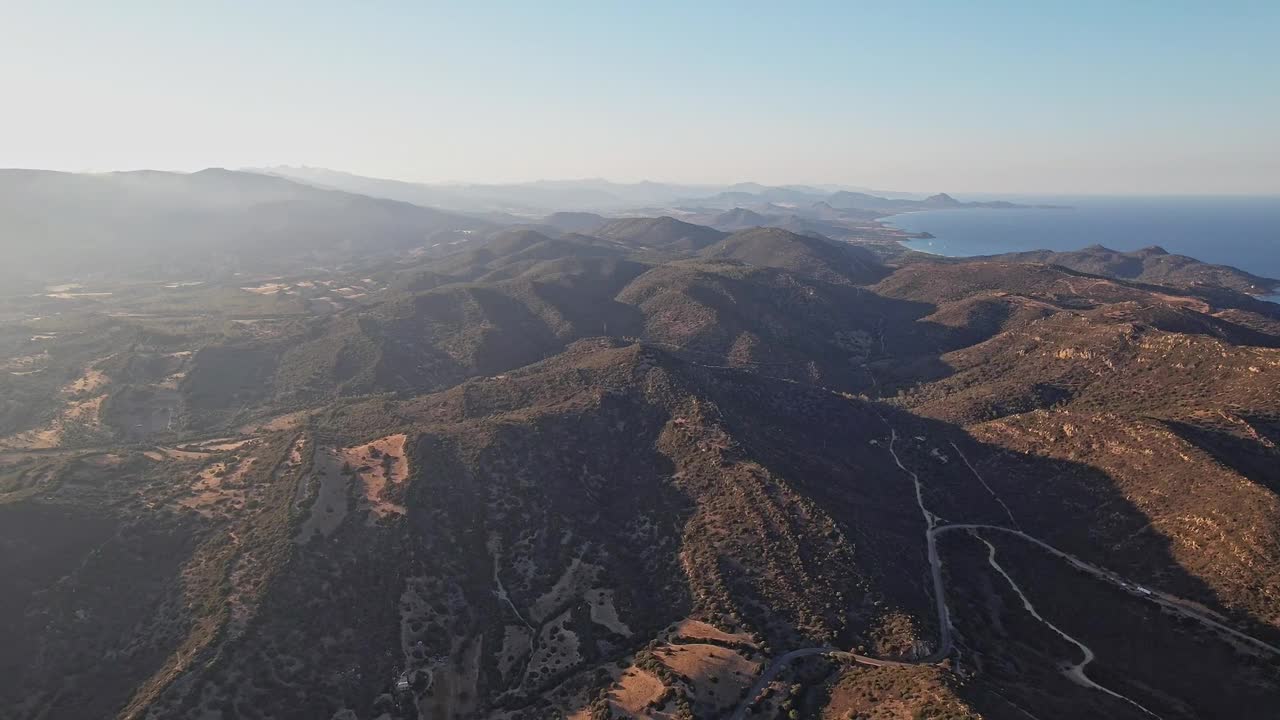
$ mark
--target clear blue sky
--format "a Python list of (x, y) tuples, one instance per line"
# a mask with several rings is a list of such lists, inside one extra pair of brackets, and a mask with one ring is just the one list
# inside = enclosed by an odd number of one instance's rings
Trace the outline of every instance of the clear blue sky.
[(732, 181), (846, 183), (887, 189), (1024, 192), (1280, 193), (1280, 2), (1103, 2), (541, 2), (200, 2), (0, 1), (0, 165), (80, 170), (305, 164), (419, 181), (495, 181), (598, 176), (621, 180)]

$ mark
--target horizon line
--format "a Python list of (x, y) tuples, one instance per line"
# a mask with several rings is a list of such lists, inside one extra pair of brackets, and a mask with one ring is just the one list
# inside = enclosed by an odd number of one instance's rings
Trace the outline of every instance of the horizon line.
[(392, 182), (428, 187), (505, 186), (533, 185), (540, 183), (583, 183), (596, 182), (622, 186), (657, 185), (717, 188), (723, 189), (738, 185), (755, 185), (769, 189), (809, 188), (822, 191), (823, 186), (842, 188), (831, 192), (849, 192), (922, 195), (949, 194), (997, 195), (1030, 197), (1167, 198), (1191, 197), (1280, 198), (1280, 191), (1225, 192), (1208, 190), (1191, 192), (1102, 192), (1083, 190), (999, 190), (977, 189), (915, 190), (883, 189), (860, 183), (807, 181), (772, 183), (755, 180), (716, 181), (691, 181), (643, 179), (635, 180), (617, 180), (604, 176), (543, 177), (521, 180), (415, 180), (377, 175), (368, 175), (324, 166), (276, 164), (278, 165), (231, 167), (213, 165), (193, 170), (144, 167), (105, 170), (91, 169), (70, 170), (38, 167), (0, 167), (0, 172), (26, 171), (59, 173), (77, 175), (103, 175), (150, 172), (184, 175), (192, 175), (212, 170), (272, 176), (295, 182), (305, 182), (271, 171), (276, 170), (308, 170), (330, 172), (368, 180)]

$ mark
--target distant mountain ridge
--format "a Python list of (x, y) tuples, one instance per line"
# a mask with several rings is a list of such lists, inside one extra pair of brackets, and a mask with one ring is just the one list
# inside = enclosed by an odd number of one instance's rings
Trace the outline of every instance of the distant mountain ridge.
[(135, 275), (232, 273), (244, 269), (258, 272), (341, 262), (354, 253), (375, 256), (427, 245), (434, 234), (451, 230), (478, 231), (495, 226), (485, 221), (404, 202), (320, 188), (277, 177), (213, 168), (190, 174), (154, 171), (84, 174), (26, 170), (0, 170), (0, 248), (9, 260), (0, 274), (12, 278), (35, 274), (46, 277), (126, 270)]
[(275, 176), (313, 185), (457, 211), (539, 214), (555, 211), (618, 211), (668, 207), (691, 203), (691, 199), (719, 196), (744, 203), (810, 203), (836, 193), (851, 190), (835, 186), (789, 185), (773, 186), (750, 182), (727, 185), (670, 183), (647, 181), (623, 183), (600, 179), (546, 180), (518, 183), (418, 183), (370, 177), (321, 168), (275, 166), (263, 168), (246, 168), (245, 171)]
[(931, 195), (922, 200), (915, 200), (883, 197), (857, 192), (836, 192), (825, 201), (834, 208), (872, 210), (882, 211), (888, 214), (909, 210), (975, 208), (1053, 208), (1059, 206), (1043, 205), (1023, 205), (1006, 201), (985, 201), (961, 202), (945, 192)]

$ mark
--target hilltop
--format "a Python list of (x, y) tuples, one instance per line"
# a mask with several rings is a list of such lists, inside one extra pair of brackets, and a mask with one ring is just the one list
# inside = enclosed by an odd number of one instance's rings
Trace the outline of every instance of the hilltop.
[(597, 228), (593, 233), (600, 237), (648, 247), (673, 249), (685, 251), (700, 250), (721, 240), (726, 237), (726, 233), (707, 227), (681, 221), (667, 216), (655, 218), (628, 218), (611, 221)]

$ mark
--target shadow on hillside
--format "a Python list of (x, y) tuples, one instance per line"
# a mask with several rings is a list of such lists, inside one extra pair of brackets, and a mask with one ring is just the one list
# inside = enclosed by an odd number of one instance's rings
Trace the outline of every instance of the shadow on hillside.
[[(669, 342), (680, 339), (679, 347), (692, 362), (740, 367), (768, 375), (854, 393), (882, 396), (893, 394), (900, 388), (947, 377), (954, 370), (940, 358), (944, 353), (980, 342), (1000, 330), (1001, 317), (977, 327), (955, 327), (924, 319), (938, 311), (935, 304), (886, 297), (862, 288), (805, 277), (797, 287), (795, 277), (776, 270), (730, 266), (720, 273), (715, 265), (698, 266), (704, 277), (670, 292), (664, 302), (648, 301), (654, 308), (645, 319), (645, 341)], [(702, 327), (690, 335), (686, 327)], [(754, 273), (740, 278), (739, 272)]]
[[(715, 401), (744, 452), (837, 519), (857, 550), (858, 561), (888, 602), (925, 621), (920, 635), (935, 642), (939, 634), (924, 539), (925, 529), (910, 476), (898, 468), (888, 450), (890, 427), (897, 433), (894, 448), (906, 468), (920, 477), (925, 505), (945, 524), (972, 523), (1011, 526), (1011, 520), (991, 492), (1001, 497), (1021, 530), (1066, 552), (1139, 583), (1193, 600), (1225, 615), (1226, 607), (1205, 582), (1179, 566), (1168, 539), (1149, 530), (1149, 518), (1127, 500), (1106, 473), (1084, 464), (1019, 453), (975, 441), (959, 426), (918, 416), (882, 404), (851, 401), (823, 391), (736, 372), (731, 382), (713, 383)], [(1205, 700), (1176, 671), (1209, 652), (1222, 668), (1215, 688), (1256, 664), (1254, 660), (1203, 634), (1194, 623), (1166, 621), (1178, 637), (1158, 642), (1142, 633), (1166, 615), (1136, 594), (1071, 569), (1068, 564), (1023, 540), (1005, 538), (1005, 544), (1024, 545), (1022, 578), (1033, 583), (1051, 576), (1059, 596), (1083, 598), (1050, 618), (1113, 652), (1096, 663), (1093, 671), (1167, 717), (1189, 717), (1179, 703)], [(986, 717), (1018, 717), (1013, 705), (1034, 709), (1041, 718), (1070, 717), (1076, 693), (1097, 694), (1062, 677), (1054, 662), (1080, 658), (1070, 644), (1041, 655), (1035, 643), (1054, 649), (1059, 641), (1051, 632), (1027, 645), (1004, 637), (1007, 629), (990, 613), (1026, 614), (986, 564), (985, 549), (976, 562), (978, 578), (959, 577), (964, 531), (939, 536), (950, 601), (967, 608), (954, 614), (958, 644), (954, 657), (978, 679), (961, 687), (960, 694)], [(1101, 702), (1099, 711), (1121, 718), (1132, 706), (1114, 706)], [(1134, 644), (1161, 645), (1158, 659), (1144, 655)], [(1063, 695), (1050, 703), (1045, 682)], [(838, 640), (844, 644), (860, 635), (852, 628)], [(967, 467), (956, 446), (981, 474), (982, 481)]]
[(0, 506), (0, 642), (0, 702), (8, 711), (29, 713), (4, 717), (108, 717), (115, 714), (149, 675), (161, 667), (169, 653), (175, 650), (191, 619), (189, 610), (181, 604), (183, 581), (181, 567), (193, 550), (195, 534), (191, 520), (161, 510), (128, 520), (104, 509), (29, 500)]
[[(315, 689), (300, 700), (283, 693), (264, 698), (260, 707), (267, 714), (327, 717), (339, 699), (349, 707), (372, 707), (381, 693), (392, 693), (399, 672), (431, 667), (441, 690), (416, 708), (426, 716), (445, 716), (470, 702), (500, 700), (503, 707), (522, 708), (567, 676), (632, 651), (628, 641), (591, 622), (581, 588), (558, 596), (556, 587), (573, 588), (574, 568), (583, 563), (602, 568), (589, 587), (609, 588), (618, 614), (638, 639), (654, 637), (664, 626), (688, 616), (690, 601), (674, 551), (693, 506), (672, 484), (673, 463), (650, 443), (635, 443), (636, 437), (655, 438), (669, 418), (649, 407), (607, 397), (599, 404), (530, 413), (522, 420), (496, 419), (488, 413), (423, 426), (410, 454), (414, 475), (403, 491), (407, 517), (373, 524), (353, 509), (335, 533), (297, 553), (274, 585), (250, 634), (226, 661), (224, 673), (248, 667), (254, 677), (268, 672), (261, 659), (279, 656), (309, 658), (307, 662), (273, 665), (269, 673), (288, 686)], [(549, 645), (555, 618), (567, 612), (583, 659), (526, 674), (530, 657), (503, 645), (528, 624), (538, 629), (541, 645)], [(480, 648), (476, 674), (463, 673), (470, 648)], [(508, 674), (496, 669), (508, 653), (519, 662)], [(360, 670), (334, 679), (333, 667)], [(511, 604), (499, 592), (499, 581)]]
[[(911, 384), (942, 379), (954, 370), (939, 358), (942, 354), (980, 342), (999, 332), (1008, 316), (974, 318), (971, 324), (952, 326), (924, 319), (938, 311), (935, 304), (882, 296), (864, 288), (738, 263), (696, 263), (677, 268), (661, 267), (636, 275), (600, 278), (587, 274), (567, 275), (555, 284), (533, 283), (534, 293), (558, 315), (554, 320), (539, 315), (538, 321), (556, 329), (556, 340), (539, 344), (549, 354), (574, 340), (592, 336), (631, 337), (679, 348), (694, 362), (752, 368), (771, 375), (879, 397)], [(523, 364), (527, 358), (490, 352), (485, 367), (496, 373)], [(657, 276), (663, 282), (643, 292), (637, 304), (619, 301), (633, 284), (643, 288)], [(525, 325), (533, 324), (537, 310), (519, 309), (530, 316)], [(518, 344), (526, 351), (531, 343)]]
[(1261, 442), (1210, 427), (1165, 419), (1164, 424), (1178, 436), (1209, 454), (1213, 459), (1274, 494), (1280, 495), (1280, 453), (1273, 445), (1280, 439), (1280, 432), (1265, 432), (1270, 424), (1273, 430), (1280, 425), (1252, 418), (1248, 423), (1263, 435), (1272, 435), (1268, 439), (1274, 447), (1268, 447)]
[[(614, 608), (636, 638), (653, 637), (662, 628), (687, 616), (692, 603), (676, 554), (666, 552), (680, 545), (681, 532), (695, 509), (691, 499), (670, 482), (676, 465), (652, 443), (634, 443), (636, 437), (656, 437), (669, 418), (665, 414), (623, 398), (605, 398), (599, 405), (571, 412), (542, 415), (531, 424), (505, 424), (464, 438), (435, 434), (423, 437), (416, 454), (426, 468), (414, 489), (414, 535), (424, 548), (452, 547), (440, 568), (458, 568), (457, 579), (468, 608), (467, 624), (453, 631), (486, 633), (486, 643), (502, 644), (504, 626), (552, 627), (556, 618), (568, 613), (585, 666), (608, 661), (635, 642), (582, 620), (583, 597), (572, 579), (587, 578), (589, 586), (609, 589)], [(518, 707), (582, 669), (571, 663), (539, 670), (525, 665), (507, 679), (487, 672), (478, 691), (482, 697), (504, 696), (504, 706)], [(508, 605), (494, 593), (499, 578), (512, 604)], [(567, 451), (577, 442), (583, 451)]]

